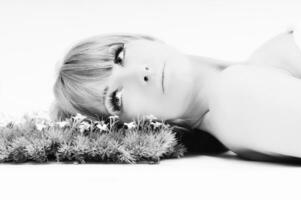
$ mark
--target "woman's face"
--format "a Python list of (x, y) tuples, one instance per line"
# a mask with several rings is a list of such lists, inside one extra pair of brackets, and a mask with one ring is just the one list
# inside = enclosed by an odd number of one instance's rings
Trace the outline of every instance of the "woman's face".
[[(135, 40), (124, 45), (124, 48), (117, 51), (117, 61), (113, 67), (112, 75), (107, 85), (109, 88), (107, 93), (108, 97), (117, 90), (116, 98), (121, 102), (121, 111), (117, 115), (124, 121), (130, 121), (138, 116), (151, 114), (163, 120), (181, 117), (187, 108), (188, 104), (190, 103), (194, 80), (193, 72), (187, 57), (171, 47), (161, 42), (144, 40)], [(112, 110), (110, 105), (112, 101), (106, 100), (106, 108)]]

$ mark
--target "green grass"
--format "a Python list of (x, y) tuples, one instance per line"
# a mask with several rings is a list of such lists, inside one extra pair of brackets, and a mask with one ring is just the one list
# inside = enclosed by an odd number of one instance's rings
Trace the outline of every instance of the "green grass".
[(54, 161), (59, 162), (69, 162), (84, 163), (93, 162), (126, 163), (157, 163), (162, 159), (183, 157), (186, 148), (176, 140), (176, 134), (170, 125), (156, 120), (149, 116), (145, 116), (138, 120), (128, 124), (120, 122), (116, 116), (112, 116), (106, 120), (94, 121), (81, 115), (74, 116), (65, 120), (64, 122), (55, 122), (48, 119), (37, 116), (31, 116), (25, 115), (21, 123), (10, 122), (0, 126), (0, 162), (20, 163), (29, 162), (35, 162), (42, 163)]

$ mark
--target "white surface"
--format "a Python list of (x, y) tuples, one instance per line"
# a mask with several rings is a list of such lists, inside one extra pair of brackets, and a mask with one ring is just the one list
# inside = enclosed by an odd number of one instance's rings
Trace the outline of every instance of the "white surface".
[(1, 180), (0, 185), (2, 197), (10, 197), (10, 199), (43, 199), (47, 200), (56, 199), (141, 199), (149, 200), (160, 199), (244, 199), (248, 200), (261, 199), (300, 199), (300, 167), (279, 165), (238, 160), (231, 155), (217, 158), (205, 156), (200, 156), (171, 160), (164, 160), (158, 165), (122, 165), (100, 164), (75, 165), (59, 164), (33, 165), (29, 164), (23, 165), (0, 165), (0, 174)]
[[(149, 34), (159, 38), (187, 53), (234, 61), (244, 60), (260, 45), (268, 39), (292, 27), (296, 30), (296, 40), (301, 41), (301, 3), (297, 0), (252, 0), (248, 1), (232, 0), (223, 1), (213, 0), (173, 0), (165, 1), (161, 0), (145, 1), (131, 0), (127, 1), (117, 0), (68, 0), (64, 1), (58, 0), (47, 1), (35, 0), (0, 0), (0, 53), (1, 57), (0, 68), (0, 111), (6, 115), (21, 115), (25, 112), (47, 109), (52, 99), (52, 86), (54, 79), (54, 65), (70, 45), (76, 41), (91, 35), (116, 32)], [(241, 161), (234, 159), (200, 156), (196, 157), (164, 161), (159, 165), (105, 165), (101, 164), (85, 165), (63, 165), (59, 164), (41, 165), (0, 165), (0, 191), (1, 199), (75, 199), (107, 199), (111, 197), (115, 199), (127, 198), (138, 199), (212, 199), (281, 199), (297, 199), (300, 184), (301, 168), (297, 167)]]

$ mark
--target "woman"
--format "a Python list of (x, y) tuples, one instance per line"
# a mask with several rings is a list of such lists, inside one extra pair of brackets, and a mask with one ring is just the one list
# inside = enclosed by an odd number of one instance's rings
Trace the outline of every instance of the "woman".
[(61, 119), (71, 114), (81, 113), (97, 119), (99, 116), (118, 115), (123, 122), (131, 121), (141, 115), (152, 114), (165, 121), (183, 126), (208, 132), (228, 148), (243, 158), (259, 160), (297, 159), (301, 157), (301, 87), (301, 53), (293, 39), (293, 32), (291, 31), (280, 34), (260, 47), (246, 62), (240, 63), (225, 62), (193, 55), (185, 55), (161, 41), (147, 36), (139, 35), (106, 35), (89, 38), (73, 46), (59, 64), (58, 76), (54, 88), (54, 93), (56, 98), (55, 117)]

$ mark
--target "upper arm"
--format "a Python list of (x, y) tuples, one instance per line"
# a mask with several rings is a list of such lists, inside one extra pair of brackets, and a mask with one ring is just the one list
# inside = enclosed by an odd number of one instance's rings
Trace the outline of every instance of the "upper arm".
[(254, 64), (258, 66), (265, 66), (274, 67), (288, 72), (292, 75), (298, 78), (301, 78), (301, 51), (294, 39), (293, 32), (289, 30), (289, 32), (282, 33), (276, 36), (265, 43), (256, 50), (253, 53), (248, 59), (248, 63)]

